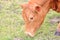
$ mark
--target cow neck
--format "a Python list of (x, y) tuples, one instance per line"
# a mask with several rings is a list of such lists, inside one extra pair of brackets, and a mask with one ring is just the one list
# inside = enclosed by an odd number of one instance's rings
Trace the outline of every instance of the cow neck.
[(36, 4), (42, 6), (44, 6), (45, 3), (49, 1), (50, 0), (46, 1), (48, 0), (45, 1), (41, 4), (40, 4), (36, 2), (29, 1), (30, 4)]

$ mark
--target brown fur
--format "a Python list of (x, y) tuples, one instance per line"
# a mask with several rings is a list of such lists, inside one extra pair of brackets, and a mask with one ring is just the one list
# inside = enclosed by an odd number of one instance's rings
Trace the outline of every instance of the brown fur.
[[(58, 12), (60, 12), (60, 0), (31, 0), (28, 2), (29, 3), (22, 6), (23, 7), (23, 11), (22, 15), (24, 19), (26, 27), (25, 25), (25, 28), (26, 34), (31, 35), (29, 36), (33, 37), (36, 31), (41, 25), (43, 22), (46, 15), (50, 8), (51, 9), (52, 9)], [(60, 23), (58, 26), (60, 27)]]

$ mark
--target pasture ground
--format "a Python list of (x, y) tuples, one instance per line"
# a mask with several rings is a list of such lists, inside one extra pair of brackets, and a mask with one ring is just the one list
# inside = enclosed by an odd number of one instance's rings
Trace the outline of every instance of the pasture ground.
[(55, 22), (51, 23), (50, 20), (51, 19), (55, 17), (60, 17), (60, 14), (52, 10), (50, 10), (46, 17), (44, 22), (41, 27), (36, 33), (35, 37), (31, 38), (31, 37), (25, 35), (23, 29), (24, 31), (24, 21), (21, 14), (22, 10), (20, 6), (20, 4), (27, 2), (27, 0), (0, 0), (0, 40), (60, 40), (60, 36), (55, 36), (54, 34), (56, 30), (57, 24), (59, 23)]

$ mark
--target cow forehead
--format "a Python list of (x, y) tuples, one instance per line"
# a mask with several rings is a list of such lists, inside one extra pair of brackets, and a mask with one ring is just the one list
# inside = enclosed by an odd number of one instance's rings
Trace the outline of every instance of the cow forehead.
[(42, 5), (48, 1), (50, 0), (31, 0), (28, 2), (32, 3), (36, 3), (40, 5)]
[(30, 4), (28, 7), (29, 10), (34, 10), (34, 8), (35, 8), (33, 4)]
[(41, 6), (38, 4), (33, 2), (29, 2), (28, 4), (28, 8), (32, 10), (35, 9), (36, 6)]
[(22, 10), (28, 12), (33, 12), (34, 11), (34, 7), (31, 5), (29, 5), (29, 6)]

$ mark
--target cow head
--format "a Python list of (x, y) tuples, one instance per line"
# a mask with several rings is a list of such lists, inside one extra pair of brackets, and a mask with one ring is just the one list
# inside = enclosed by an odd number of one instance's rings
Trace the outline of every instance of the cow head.
[(44, 18), (43, 14), (44, 16), (42, 9), (42, 7), (38, 5), (34, 4), (33, 5), (31, 4), (25, 4), (23, 5), (22, 6), (23, 9), (22, 14), (23, 18), (25, 22), (25, 33), (30, 36), (33, 37), (36, 31), (42, 23), (44, 19)]

